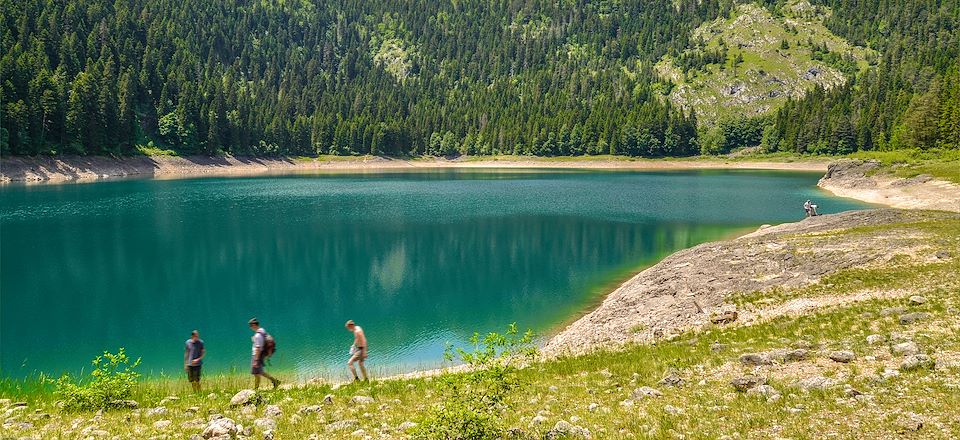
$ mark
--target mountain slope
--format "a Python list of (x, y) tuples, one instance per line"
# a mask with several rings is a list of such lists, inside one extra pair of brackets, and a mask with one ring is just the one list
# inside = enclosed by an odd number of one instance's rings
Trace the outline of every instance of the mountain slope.
[(852, 45), (826, 28), (822, 22), (832, 12), (826, 8), (812, 6), (806, 1), (794, 1), (778, 10), (782, 15), (774, 16), (769, 10), (754, 4), (739, 5), (730, 18), (720, 18), (703, 24), (692, 32), (691, 45), (676, 56), (666, 56), (655, 66), (658, 73), (676, 84), (669, 96), (671, 101), (687, 109), (696, 110), (700, 124), (714, 125), (719, 119), (737, 116), (751, 116), (767, 114), (777, 109), (789, 98), (800, 98), (813, 87), (831, 88), (844, 83), (850, 76), (867, 67), (867, 59), (877, 59), (874, 51)]

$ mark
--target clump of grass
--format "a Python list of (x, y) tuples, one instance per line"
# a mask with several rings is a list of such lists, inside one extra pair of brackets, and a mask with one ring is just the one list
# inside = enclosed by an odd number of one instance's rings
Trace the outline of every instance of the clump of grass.
[(175, 151), (171, 149), (167, 149), (157, 146), (151, 141), (147, 144), (142, 144), (136, 145), (136, 149), (137, 153), (146, 156), (164, 156), (175, 157), (181, 155)]

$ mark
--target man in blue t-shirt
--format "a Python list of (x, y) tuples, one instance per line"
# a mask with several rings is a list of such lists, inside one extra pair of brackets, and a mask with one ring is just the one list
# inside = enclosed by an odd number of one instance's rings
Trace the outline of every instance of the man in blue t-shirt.
[(199, 337), (198, 331), (194, 330), (185, 344), (184, 365), (189, 380), (195, 392), (200, 392), (200, 384), (202, 360), (205, 356), (206, 352), (203, 341)]

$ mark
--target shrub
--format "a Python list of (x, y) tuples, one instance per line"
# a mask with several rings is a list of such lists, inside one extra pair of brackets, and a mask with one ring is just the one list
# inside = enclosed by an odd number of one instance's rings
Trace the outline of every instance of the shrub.
[(421, 423), (411, 437), (417, 439), (494, 439), (503, 437), (504, 430), (497, 416), (490, 411), (481, 411), (462, 402), (454, 400), (449, 400), (445, 402)]
[(444, 401), (421, 421), (413, 435), (414, 439), (491, 439), (503, 437), (505, 431), (499, 419), (499, 411), (506, 409), (505, 400), (510, 392), (522, 387), (517, 372), (519, 365), (532, 359), (536, 354), (533, 332), (529, 331), (520, 336), (515, 323), (510, 325), (504, 334), (492, 332), (481, 338), (478, 332), (470, 339), (471, 351), (448, 346), (444, 356), (451, 361), (457, 359), (467, 365), (468, 371), (464, 373), (446, 373), (437, 380), (444, 395)]
[(100, 409), (119, 404), (130, 397), (140, 375), (135, 370), (140, 364), (139, 358), (132, 363), (122, 347), (114, 354), (106, 351), (92, 360), (93, 369), (90, 375), (91, 379), (87, 382), (80, 380), (74, 380), (69, 374), (65, 374), (55, 381), (56, 387), (56, 394), (61, 401), (64, 410), (79, 410)]

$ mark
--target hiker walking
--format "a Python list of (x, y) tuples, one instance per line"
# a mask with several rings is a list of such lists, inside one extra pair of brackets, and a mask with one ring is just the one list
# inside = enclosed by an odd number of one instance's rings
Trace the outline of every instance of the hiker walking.
[(200, 392), (200, 382), (201, 376), (202, 360), (205, 356), (206, 352), (203, 340), (199, 338), (198, 330), (193, 330), (189, 339), (185, 341), (184, 363), (184, 367), (192, 387), (195, 392)]
[(368, 375), (364, 363), (367, 358), (367, 341), (363, 329), (359, 326), (355, 324), (353, 320), (348, 320), (345, 324), (346, 329), (354, 334), (354, 341), (350, 351), (350, 357), (347, 364), (354, 378), (354, 381), (361, 381), (354, 366), (354, 362), (358, 363), (364, 381), (368, 381)]
[(261, 327), (257, 318), (253, 318), (248, 322), (250, 329), (255, 333), (252, 337), (252, 350), (251, 373), (254, 377), (254, 389), (258, 389), (260, 384), (261, 376), (266, 378), (272, 382), (273, 388), (277, 387), (280, 381), (264, 371), (264, 361), (271, 356), (272, 356), (275, 350), (275, 342), (272, 336), (270, 335)]

